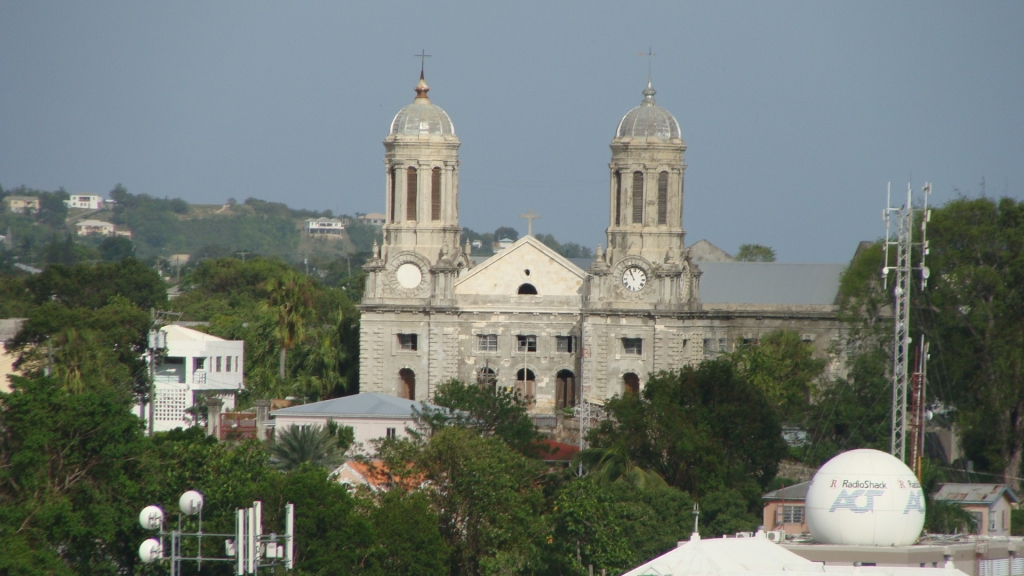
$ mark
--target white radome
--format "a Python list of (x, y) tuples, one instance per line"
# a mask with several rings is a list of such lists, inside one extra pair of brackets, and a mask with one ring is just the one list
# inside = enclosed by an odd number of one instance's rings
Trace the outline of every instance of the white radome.
[(913, 472), (901, 461), (889, 454), (877, 450), (859, 449), (839, 454), (821, 467), (812, 479), (806, 498), (806, 517), (814, 542), (829, 544), (882, 546), (900, 546), (913, 544), (920, 537), (925, 517), (925, 500), (921, 486)]
[(144, 508), (139, 515), (139, 520), (140, 524), (144, 529), (153, 530), (160, 528), (164, 515), (162, 509), (155, 505), (151, 505)]
[(203, 495), (197, 491), (189, 490), (182, 494), (179, 500), (179, 506), (182, 512), (187, 515), (193, 515), (198, 513), (202, 510), (204, 502), (203, 499)]

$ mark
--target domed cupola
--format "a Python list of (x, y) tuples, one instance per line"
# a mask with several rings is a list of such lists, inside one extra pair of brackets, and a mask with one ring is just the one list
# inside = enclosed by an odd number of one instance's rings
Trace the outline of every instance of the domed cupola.
[(643, 92), (644, 97), (640, 105), (634, 108), (624, 115), (618, 126), (616, 133), (616, 138), (657, 138), (663, 140), (680, 139), (680, 128), (674, 116), (666, 110), (656, 105), (654, 97), (656, 93), (649, 78), (647, 86)]
[(390, 136), (398, 136), (426, 137), (433, 136), (454, 136), (454, 126), (448, 114), (440, 107), (432, 103), (427, 95), (429, 88), (421, 74), (419, 82), (415, 89), (417, 95), (413, 103), (402, 108), (394, 118), (391, 125)]

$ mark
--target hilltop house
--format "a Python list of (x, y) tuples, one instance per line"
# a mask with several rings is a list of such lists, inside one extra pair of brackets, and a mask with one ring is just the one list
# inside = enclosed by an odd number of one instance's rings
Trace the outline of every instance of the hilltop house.
[(33, 214), (38, 212), (40, 208), (40, 202), (38, 197), (30, 196), (6, 196), (2, 201), (5, 209), (13, 213), (29, 214)]
[(345, 228), (345, 224), (341, 220), (333, 218), (310, 218), (305, 220), (307, 233), (312, 236), (334, 238), (340, 237)]
[(91, 219), (87, 219), (76, 223), (77, 233), (78, 236), (100, 235), (107, 236), (113, 236), (115, 232), (115, 228), (114, 224), (108, 222)]
[(358, 215), (358, 219), (363, 223), (375, 226), (383, 226), (386, 222), (386, 216), (381, 213), (372, 212), (370, 213)]
[[(181, 427), (189, 427), (197, 423), (188, 410), (193, 407), (201, 396), (220, 398), (226, 410), (234, 409), (236, 393), (244, 388), (244, 341), (231, 341), (178, 325), (168, 325), (161, 329), (166, 338), (166, 353), (155, 368), (154, 382), (156, 390), (154, 431), (166, 431)], [(140, 415), (148, 418), (148, 406), (138, 407)]]
[(105, 202), (103, 196), (88, 194), (80, 194), (76, 195), (71, 195), (69, 199), (64, 201), (66, 206), (73, 209), (84, 209), (97, 210), (103, 208)]

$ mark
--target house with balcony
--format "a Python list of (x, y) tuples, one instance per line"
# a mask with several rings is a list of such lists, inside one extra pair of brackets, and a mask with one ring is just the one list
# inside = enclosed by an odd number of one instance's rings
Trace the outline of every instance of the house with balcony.
[(310, 218), (305, 220), (305, 226), (307, 234), (316, 237), (335, 238), (340, 237), (345, 228), (345, 224), (341, 220), (333, 218)]
[(78, 236), (88, 236), (92, 235), (113, 236), (115, 233), (115, 225), (109, 222), (91, 219), (87, 219), (76, 223), (77, 233)]
[(5, 209), (13, 213), (26, 214), (34, 214), (40, 211), (40, 201), (38, 197), (32, 196), (23, 196), (11, 195), (3, 198), (2, 203)]
[[(189, 410), (205, 397), (221, 399), (225, 410), (234, 410), (236, 394), (244, 388), (244, 341), (227, 340), (179, 325), (168, 325), (161, 329), (166, 339), (166, 349), (154, 369), (154, 382), (156, 390), (156, 398), (154, 406), (154, 430), (161, 431), (190, 427), (199, 424)], [(149, 415), (147, 405), (141, 413)]]
[(67, 207), (73, 209), (82, 209), (97, 210), (103, 208), (105, 203), (104, 199), (102, 196), (90, 194), (78, 194), (69, 196), (69, 199), (64, 201)]

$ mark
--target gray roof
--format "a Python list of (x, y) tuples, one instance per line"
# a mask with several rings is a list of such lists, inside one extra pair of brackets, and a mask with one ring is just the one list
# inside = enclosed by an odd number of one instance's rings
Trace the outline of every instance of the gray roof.
[(4, 343), (12, 340), (23, 325), (27, 319), (24, 318), (10, 318), (6, 319), (0, 319), (0, 343)]
[(1018, 502), (1017, 496), (1005, 484), (976, 484), (954, 483), (941, 484), (933, 499), (938, 500), (968, 504), (974, 504), (991, 505), (996, 503), (1005, 493), (1012, 503)]
[(623, 117), (618, 126), (616, 133), (617, 138), (629, 137), (638, 138), (646, 138), (651, 137), (666, 140), (680, 138), (680, 129), (678, 123), (672, 114), (657, 105), (653, 97), (656, 93), (649, 80), (647, 86), (643, 92), (644, 98), (639, 106), (631, 110)]
[(703, 273), (700, 280), (699, 296), (702, 303), (766, 304), (785, 305), (833, 305), (837, 297), (841, 275), (846, 268), (846, 264), (820, 264), (737, 262), (701, 262), (697, 265)]
[(355, 395), (295, 406), (272, 411), (271, 416), (290, 416), (366, 418), (384, 417), (407, 418), (412, 416), (414, 408), (421, 411), (426, 407), (435, 408), (434, 406), (380, 393), (361, 393)]
[(781, 488), (767, 493), (762, 496), (762, 500), (805, 500), (809, 488), (810, 482), (804, 482)]

